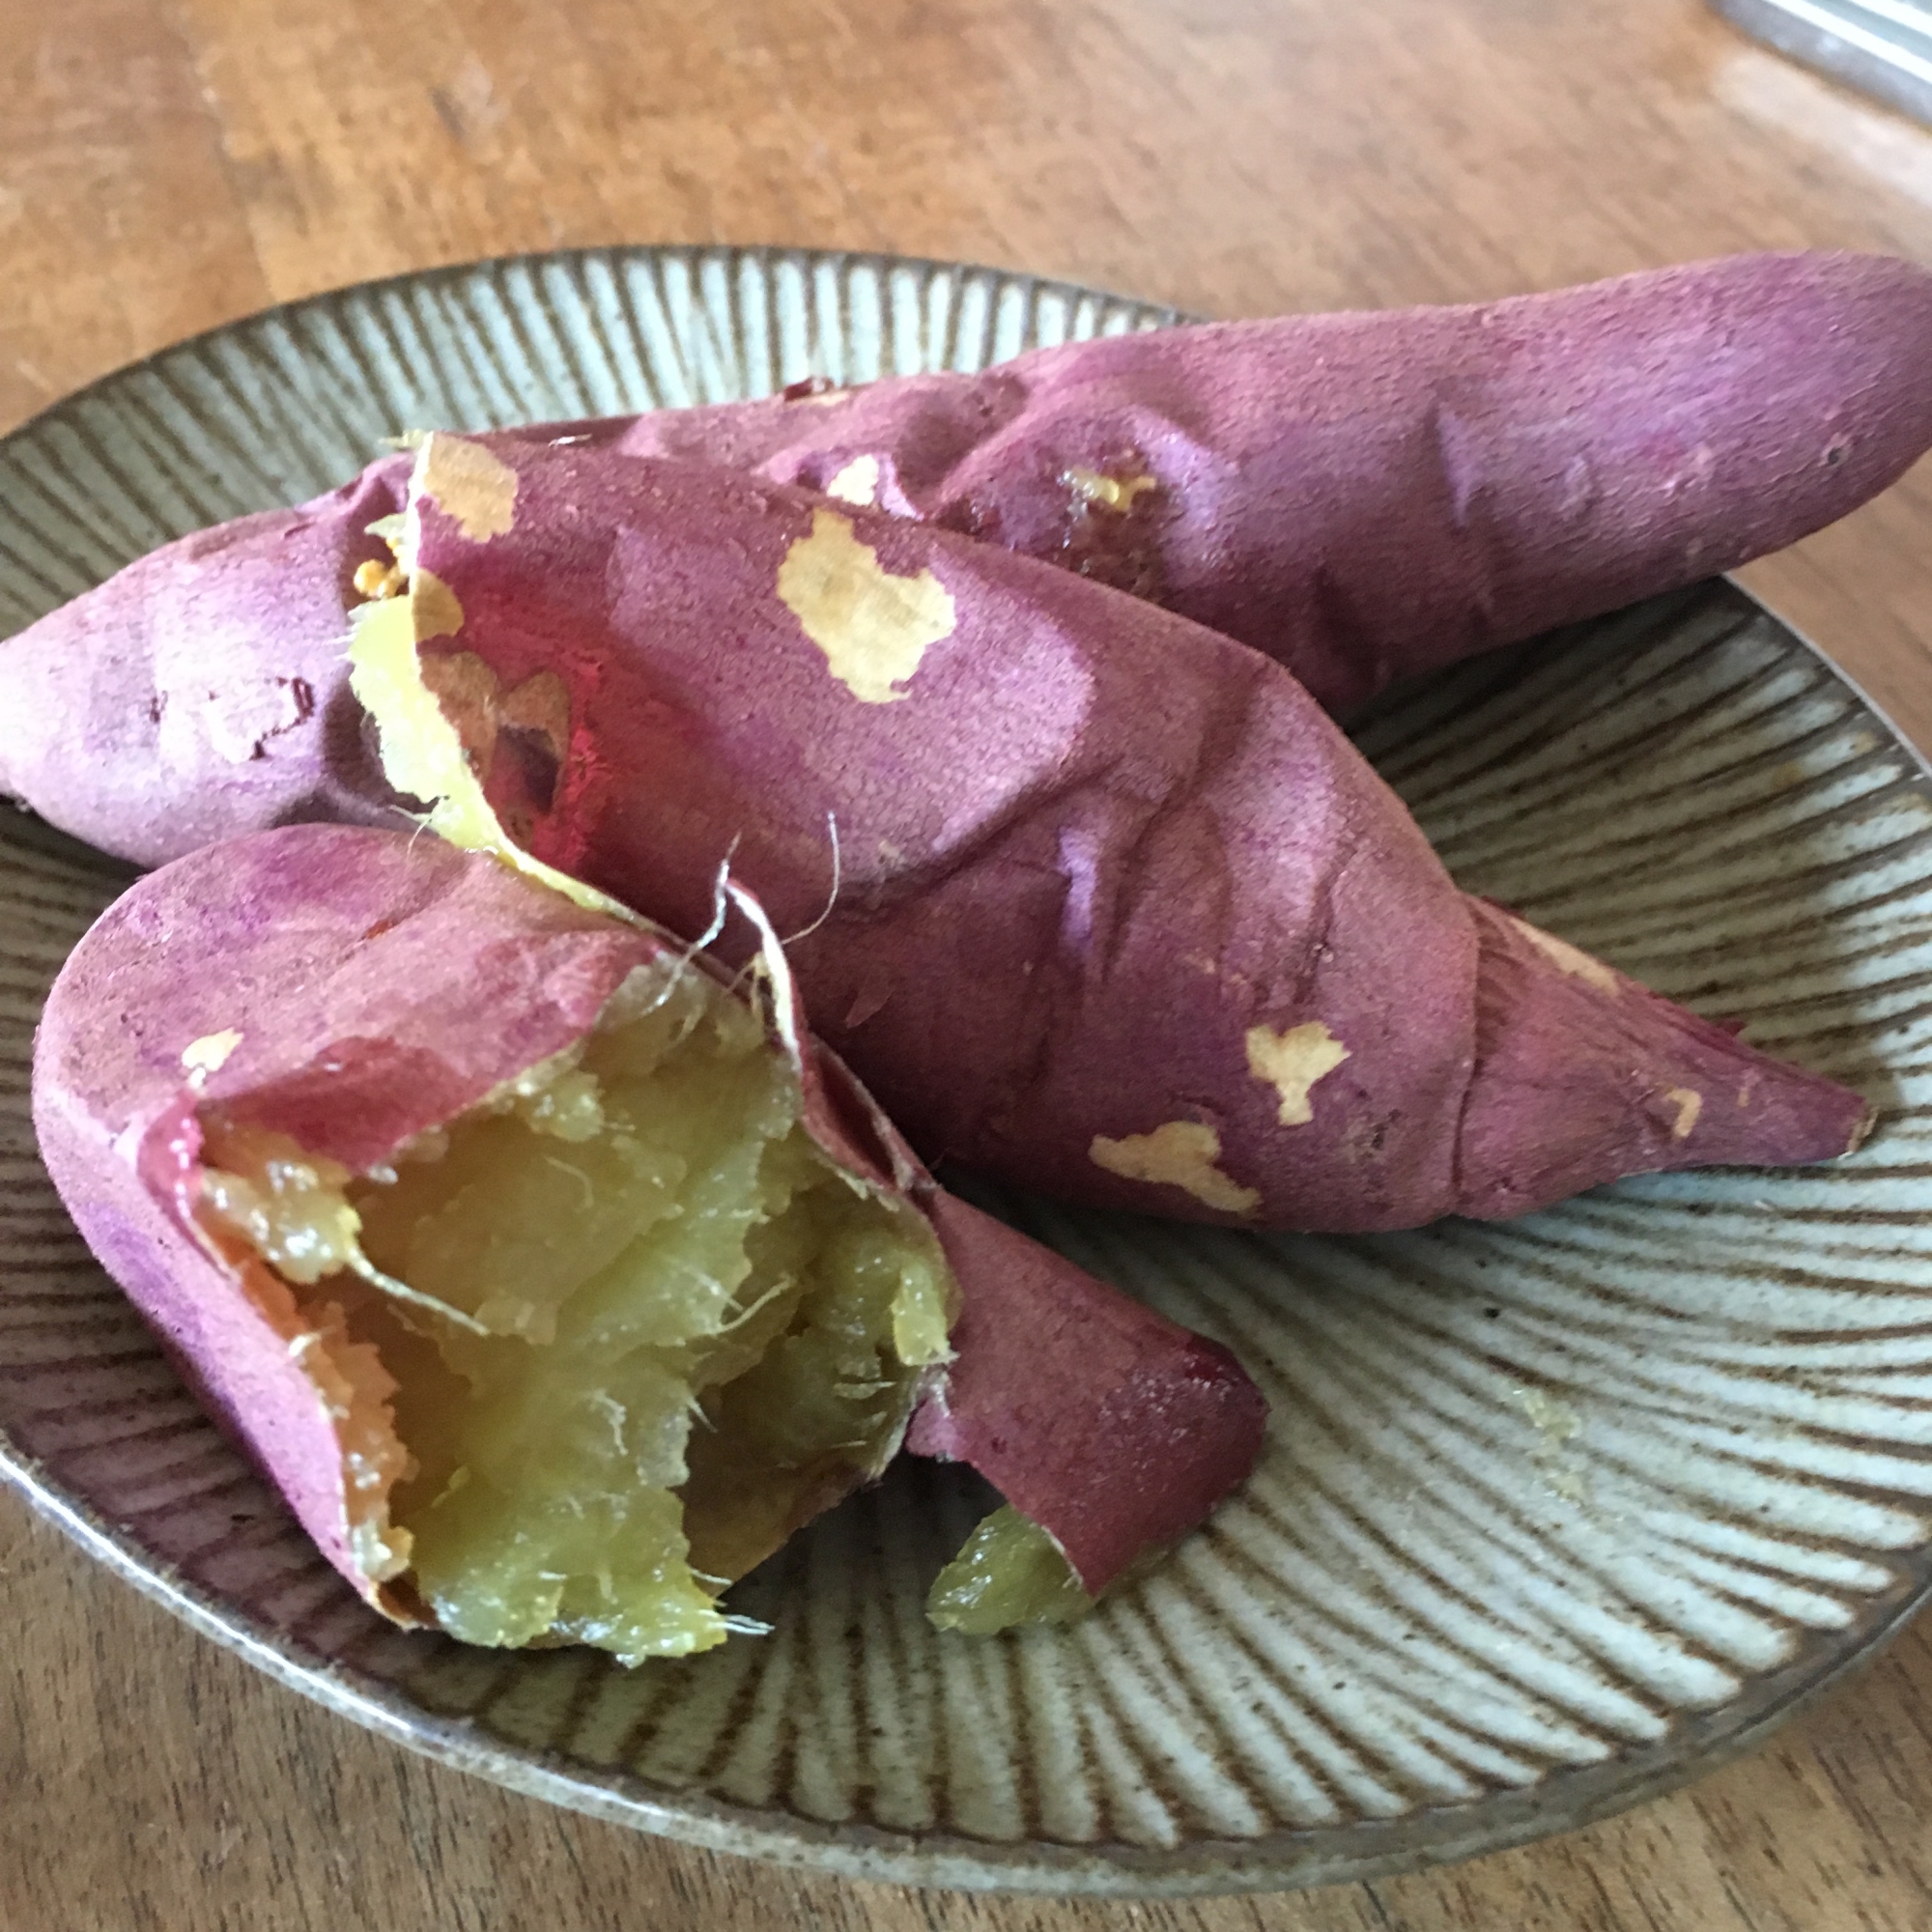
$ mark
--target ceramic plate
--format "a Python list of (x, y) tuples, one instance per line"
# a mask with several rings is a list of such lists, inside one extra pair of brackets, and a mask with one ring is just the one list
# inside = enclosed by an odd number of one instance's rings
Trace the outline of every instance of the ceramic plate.
[[(817, 1524), (736, 1594), (773, 1634), (630, 1674), (578, 1650), (507, 1657), (381, 1627), (295, 1532), (81, 1247), (35, 1160), (26, 1109), (29, 1036), (46, 983), (124, 871), (13, 811), (0, 826), (0, 1468), (36, 1505), (124, 1576), (282, 1681), (413, 1747), (551, 1800), (696, 1842), (883, 1879), (1131, 1895), (1340, 1882), (1468, 1854), (1564, 1829), (1666, 1788), (1750, 1742), (1894, 1631), (1932, 1577), (1932, 790), (1894, 731), (1797, 637), (1720, 582), (1478, 662), (1381, 706), (1359, 735), (1462, 880), (1880, 1103), (1883, 1124), (1857, 1158), (1810, 1172), (1734, 1171), (1627, 1182), (1509, 1227), (1458, 1223), (1378, 1239), (1264, 1238), (1002, 1202), (1030, 1230), (1242, 1354), (1274, 1404), (1271, 1441), (1255, 1479), (1174, 1562), (1080, 1627), (980, 1641), (934, 1634), (920, 1614), (925, 1584), (986, 1501), (953, 1472), (912, 1466)], [(101, 383), (0, 442), (0, 634), (185, 529), (327, 487), (409, 426), (469, 427), (759, 393), (813, 371), (842, 383), (940, 365), (970, 370), (1041, 341), (1162, 325), (1170, 312), (984, 270), (796, 253), (620, 249), (444, 270), (326, 297), (223, 329)]]

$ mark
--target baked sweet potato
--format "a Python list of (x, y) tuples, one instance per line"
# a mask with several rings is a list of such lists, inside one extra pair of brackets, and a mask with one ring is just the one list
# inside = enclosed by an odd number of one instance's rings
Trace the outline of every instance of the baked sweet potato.
[(1932, 443), (1932, 272), (1896, 258), (1815, 253), (1738, 255), (1487, 304), (1295, 316), (1132, 334), (1032, 352), (983, 374), (903, 377), (853, 390), (646, 414), (627, 424), (567, 426), (631, 453), (705, 459), (974, 534), (1149, 598), (1277, 658), (1330, 710), (1347, 711), (1391, 682), (1730, 569), (1834, 521), (1890, 483)]
[(1812, 1160), (1845, 1151), (1867, 1119), (1858, 1094), (1766, 1057), (1552, 937), (1458, 892), (1405, 810), (1298, 683), (1267, 659), (1154, 607), (958, 535), (696, 465), (539, 445), (509, 453), (437, 436), (418, 454), (403, 545), (409, 587), (364, 611), (351, 656), (393, 783), (437, 805), (432, 822), (457, 841), (536, 859), (688, 932), (702, 930), (724, 861), (772, 911), (817, 1025), (920, 1147), (1074, 1200), (1243, 1223), (1341, 1231), (1410, 1227), (1449, 1212), (1511, 1216), (1625, 1173), (1714, 1163)]
[(82, 1231), (338, 1570), (384, 1613), (486, 1644), (581, 1640), (631, 1662), (716, 1644), (732, 1625), (717, 1598), (805, 1520), (881, 1469), (916, 1417), (920, 1450), (972, 1462), (1012, 1506), (981, 1530), (977, 1573), (951, 1578), (936, 1611), (969, 1629), (1066, 1612), (1201, 1520), (1259, 1453), (1264, 1405), (1228, 1351), (1167, 1322), (935, 1186), (850, 1074), (803, 1036), (781, 952), (753, 939), (769, 994), (762, 1014), (690, 948), (437, 840), (348, 828), (300, 826), (208, 848), (139, 882), (84, 939), (52, 990), (36, 1048), (34, 1115), (44, 1160)]
[[(1892, 480), (1932, 440), (1932, 274), (1885, 257), (1747, 255), (1492, 304), (1211, 325), (1042, 350), (983, 375), (897, 378), (862, 389), (534, 430), (638, 452), (702, 457), (955, 527), (1155, 600), (1279, 658), (1331, 709), (1346, 709), (1390, 681), (1726, 568), (1837, 518)], [(342, 492), (174, 543), (0, 647), (0, 788), (102, 847), (148, 865), (264, 824), (306, 816), (382, 823), (391, 804), (368, 759), (340, 660), (349, 609), (390, 561), (370, 524), (400, 508), (410, 461), (387, 457)]]

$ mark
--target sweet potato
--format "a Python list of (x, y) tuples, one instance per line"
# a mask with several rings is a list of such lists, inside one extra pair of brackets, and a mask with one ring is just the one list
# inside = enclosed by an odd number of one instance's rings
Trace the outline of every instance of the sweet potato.
[(433, 823), (458, 841), (530, 856), (688, 932), (705, 926), (713, 879), (725, 858), (778, 923), (816, 1023), (919, 1147), (1075, 1200), (1241, 1223), (1344, 1231), (1410, 1227), (1449, 1212), (1510, 1216), (1625, 1173), (1714, 1163), (1809, 1160), (1845, 1151), (1866, 1122), (1859, 1095), (1766, 1057), (1564, 944), (1458, 892), (1400, 803), (1293, 677), (1260, 655), (1147, 604), (952, 533), (690, 464), (530, 445), (510, 464), (481, 444), (437, 436), (418, 453), (403, 547), (412, 587), (366, 610), (351, 655), (393, 782), (438, 804)]
[(366, 722), (348, 686), (344, 648), (357, 563), (370, 553), (387, 554), (365, 526), (397, 507), (411, 469), (408, 456), (394, 457), (315, 506), (255, 515), (190, 536), (141, 558), (99, 586), (0, 645), (0, 788), (90, 843), (144, 866), (159, 865), (209, 843), (277, 823), (311, 820), (407, 825), (370, 753)]
[[(1885, 257), (1747, 255), (1491, 304), (1213, 325), (1042, 350), (983, 375), (897, 378), (864, 389), (516, 432), (708, 459), (930, 519), (1151, 598), (1279, 658), (1331, 709), (1347, 709), (1390, 681), (1732, 566), (1833, 520), (1891, 481), (1932, 440), (1932, 274)], [(389, 558), (367, 526), (400, 507), (410, 461), (391, 456), (342, 492), (171, 544), (0, 647), (0, 788), (102, 847), (148, 865), (266, 823), (316, 816), (380, 823), (391, 804), (367, 757), (339, 650), (358, 571), (380, 578)]]
[(1479, 305), (1312, 315), (1176, 328), (1039, 350), (980, 375), (903, 377), (849, 391), (652, 413), (625, 425), (569, 425), (630, 453), (702, 458), (944, 525), (1148, 597), (1277, 658), (1329, 709), (1347, 711), (1391, 682), (1724, 571), (1835, 521), (1894, 480), (1932, 441), (1932, 272), (1895, 258), (1820, 253), (1741, 255)]
[(489, 859), (375, 830), (299, 826), (208, 848), (139, 882), (84, 939), (50, 995), (35, 1056), (35, 1120), (45, 1162), (84, 1234), (344, 1577), (388, 1615), (491, 1644), (582, 1640), (631, 1661), (708, 1647), (731, 1628), (717, 1597), (806, 1520), (882, 1468), (917, 1415), (922, 1451), (972, 1462), (1015, 1506), (984, 1534), (1026, 1559), (1012, 1614), (1062, 1614), (1199, 1521), (1259, 1453), (1264, 1405), (1234, 1360), (935, 1187), (852, 1076), (803, 1035), (781, 952), (766, 944), (767, 1014), (663, 931), (578, 904)]

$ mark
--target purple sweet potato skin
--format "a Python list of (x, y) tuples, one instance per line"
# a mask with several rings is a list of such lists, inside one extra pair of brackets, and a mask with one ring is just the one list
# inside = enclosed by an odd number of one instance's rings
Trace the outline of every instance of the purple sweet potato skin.
[[(724, 861), (771, 910), (816, 1024), (928, 1159), (946, 1155), (1067, 1199), (1195, 1217), (1339, 1232), (1411, 1227), (1452, 1211), (1516, 1214), (1634, 1170), (1827, 1158), (1853, 1145), (1867, 1112), (1856, 1094), (1765, 1057), (1558, 946), (1540, 948), (1458, 891), (1404, 809), (1297, 682), (1264, 658), (1159, 609), (952, 533), (680, 463), (536, 445), (517, 454), (513, 526), (474, 538), (432, 497), (421, 502), (420, 562), (455, 596), (460, 626), (422, 646), (432, 676), (496, 684), (463, 712), (494, 806), (538, 856), (680, 930), (702, 930)], [(865, 545), (901, 585), (933, 579), (952, 600), (952, 622), (885, 702), (860, 696), (779, 592), (791, 558), (831, 532)], [(1297, 1094), (1256, 1068), (1287, 1036), (1319, 1028), (1347, 1053)], [(561, 679), (569, 723), (539, 753), (499, 714), (532, 678)], [(1137, 1172), (1153, 1135), (1193, 1161), (1183, 1174)]]
[[(1153, 331), (1033, 352), (982, 375), (895, 378), (844, 394), (660, 412), (585, 430), (621, 450), (707, 460), (821, 490), (860, 458), (877, 460), (879, 505), (979, 536), (1150, 598), (1275, 657), (1329, 709), (1345, 713), (1392, 681), (1724, 571), (1833, 522), (1892, 481), (1932, 443), (1932, 272), (1897, 259), (1844, 252), (1723, 257), (1489, 304), (1299, 316)], [(1070, 471), (1156, 481), (1123, 511), (1097, 505), (1066, 480)]]
[(294, 510), (265, 512), (172, 542), (0, 645), (0, 786), (79, 838), (148, 867), (253, 829), (301, 820), (403, 826), (407, 821), (364, 743), (365, 722), (347, 686), (345, 655), (356, 565), (389, 554), (366, 526), (400, 507), (411, 461), (405, 454), (375, 465), (354, 483)]
[(1579, 1170), (1640, 1173), (1707, 1164), (1765, 1164), (1844, 1151), (1863, 1138), (1870, 1110), (1847, 1090), (1744, 1047), (1735, 1035), (1594, 961), (1561, 963), (1526, 923), (1480, 898), (1464, 899), (1479, 941), (1476, 1067), (1460, 1125), (1462, 1211), (1482, 1218), (1509, 1218), (1561, 1197)]
[[(366, 1595), (345, 1518), (342, 1441), (326, 1401), (280, 1326), (189, 1228), (205, 1114), (291, 1135), (308, 1151), (366, 1173), (416, 1134), (473, 1105), (507, 1078), (581, 1038), (631, 968), (683, 947), (666, 934), (587, 911), (485, 857), (463, 854), (437, 838), (303, 824), (209, 847), (138, 882), (83, 939), (50, 994), (36, 1045), (33, 1106), (43, 1158), (83, 1236), (188, 1372), (214, 1414), (251, 1451), (328, 1560)], [(943, 1195), (849, 1071), (808, 1040), (798, 1042), (809, 1126), (821, 1146), (856, 1175), (907, 1193), (936, 1225), (970, 1316), (952, 1369), (936, 1372), (926, 1399), (944, 1406), (955, 1373), (967, 1433), (940, 1431), (926, 1453), (970, 1462), (997, 1485), (1025, 1467), (1028, 1514), (1079, 1547), (1096, 1589), (1144, 1549), (1173, 1542), (1247, 1472), (1259, 1451), (1262, 1398), (1232, 1359), (1031, 1241)], [(1167, 1447), (1162, 1482), (1111, 1502), (1095, 1492), (1119, 1448), (1046, 1426), (1062, 1414), (1102, 1415)], [(1168, 1393), (1209, 1356), (1219, 1363), (1210, 1401), (1197, 1400), (1185, 1436), (1176, 1435)], [(197, 1088), (181, 1064), (188, 1043), (229, 1031), (241, 1037), (228, 1060)], [(1043, 1345), (1067, 1309), (1082, 1309), (1111, 1339), (1109, 1350)], [(1018, 1361), (1000, 1332), (1009, 1320), (1036, 1339)]]

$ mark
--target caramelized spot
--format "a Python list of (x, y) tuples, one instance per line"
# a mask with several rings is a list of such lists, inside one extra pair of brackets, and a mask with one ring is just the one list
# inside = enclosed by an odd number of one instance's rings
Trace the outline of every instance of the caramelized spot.
[(1086, 503), (1123, 515), (1129, 513), (1141, 494), (1159, 491), (1157, 478), (1144, 472), (1121, 479), (1084, 469), (1070, 469), (1063, 473), (1061, 480)]
[(367, 1584), (363, 1594), (404, 1623), (412, 1620), (402, 1607), (408, 1597), (383, 1589), (406, 1570), (411, 1545), (410, 1533), (392, 1522), (389, 1504), (394, 1486), (411, 1472), (411, 1458), (396, 1433), (392, 1401), (397, 1386), (376, 1349), (352, 1333), (340, 1299), (297, 1295), (287, 1281), (266, 1264), (239, 1231), (203, 1215), (203, 1234), (231, 1270), (243, 1294), (281, 1339), (312, 1387), (333, 1430), (342, 1460), (343, 1529), (352, 1556)]
[(400, 567), (393, 562), (386, 564), (377, 559), (368, 559), (357, 566), (352, 580), (355, 589), (365, 598), (377, 601), (396, 595), (405, 587), (406, 578)]

